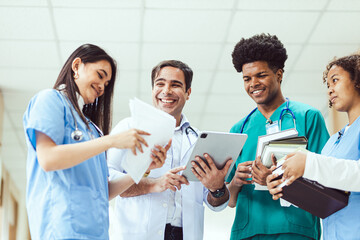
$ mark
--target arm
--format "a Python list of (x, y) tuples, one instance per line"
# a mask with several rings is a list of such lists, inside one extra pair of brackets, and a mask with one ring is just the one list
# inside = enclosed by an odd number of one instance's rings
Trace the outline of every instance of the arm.
[(182, 184), (189, 184), (185, 177), (178, 174), (177, 173), (184, 170), (186, 168), (183, 166), (177, 167), (169, 171), (164, 175), (159, 178), (144, 177), (140, 180), (139, 184), (134, 184), (119, 196), (124, 197), (131, 197), (148, 194), (149, 193), (162, 192), (170, 188), (173, 191), (180, 190)]
[[(109, 190), (109, 200), (110, 200), (118, 195), (122, 194), (124, 192), (135, 183), (131, 177), (127, 174), (119, 172), (114, 173), (116, 174), (117, 178), (111, 181), (110, 180), (108, 184)], [(151, 157), (153, 161), (151, 163), (149, 167), (148, 172), (153, 169), (157, 168), (162, 167), (164, 163), (166, 158), (166, 154), (171, 145), (171, 140), (170, 140), (167, 145), (163, 147), (159, 145), (155, 145), (155, 149), (151, 149), (152, 153)]]
[[(233, 161), (232, 159), (227, 162), (223, 169), (219, 170), (214, 163), (211, 157), (206, 153), (203, 155), (207, 162), (207, 165), (198, 155), (195, 159), (198, 164), (193, 161), (191, 162), (192, 166), (192, 171), (194, 174), (209, 191), (214, 192), (224, 187), (224, 179)], [(214, 207), (220, 206), (229, 200), (229, 191), (225, 185), (225, 194), (220, 197), (215, 197), (211, 194), (207, 194), (207, 200), (210, 205)]]
[(144, 131), (132, 129), (115, 135), (109, 135), (89, 141), (73, 144), (66, 144), (58, 145), (48, 136), (42, 132), (36, 131), (36, 144), (38, 160), (41, 167), (46, 171), (52, 171), (70, 168), (79, 164), (90, 158), (103, 152), (112, 147), (121, 148), (130, 148), (135, 155), (137, 149), (142, 152), (142, 148), (141, 144), (148, 145), (141, 135), (150, 135)]
[(248, 180), (246, 179), (252, 178), (251, 172), (252, 170), (251, 165), (252, 167), (253, 161), (248, 161), (238, 164), (235, 174), (231, 182), (227, 185), (230, 192), (230, 200), (228, 204), (228, 206), (232, 208), (236, 207), (237, 199), (238, 195), (241, 190), (242, 186), (246, 184), (252, 184), (252, 180)]
[(304, 177), (318, 182), (327, 187), (335, 188), (347, 191), (360, 191), (360, 162), (355, 160), (339, 159), (332, 157), (328, 157), (309, 152), (307, 153), (297, 152), (292, 154), (289, 154), (284, 167), (285, 170), (284, 177), (289, 178), (289, 184), (290, 184), (299, 177), (303, 176)]

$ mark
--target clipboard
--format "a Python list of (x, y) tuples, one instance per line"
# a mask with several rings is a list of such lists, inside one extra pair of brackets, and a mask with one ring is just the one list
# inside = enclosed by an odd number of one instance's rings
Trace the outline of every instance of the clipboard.
[(191, 171), (192, 167), (191, 163), (195, 158), (197, 156), (204, 160), (203, 154), (208, 153), (213, 159), (215, 164), (218, 169), (222, 169), (225, 165), (228, 160), (233, 159), (233, 162), (225, 178), (226, 180), (230, 173), (245, 143), (247, 138), (247, 134), (242, 134), (222, 132), (204, 131), (199, 133), (199, 136), (191, 154), (185, 170), (183, 171), (182, 175), (186, 177), (188, 181), (199, 181), (196, 177)]

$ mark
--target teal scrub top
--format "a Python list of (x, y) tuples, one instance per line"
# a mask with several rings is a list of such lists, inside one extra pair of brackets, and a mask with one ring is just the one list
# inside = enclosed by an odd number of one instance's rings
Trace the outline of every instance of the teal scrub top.
[[(293, 233), (320, 240), (321, 230), (319, 218), (299, 208), (293, 206), (287, 207), (281, 207), (279, 200), (274, 201), (268, 191), (254, 190), (254, 185), (244, 185), (238, 195), (236, 209), (236, 213), (231, 233), (231, 239), (242, 239), (247, 238), (261, 234), (270, 234)], [(296, 119), (296, 128), (300, 136), (305, 136), (308, 140), (308, 149), (319, 154), (329, 137), (324, 120), (320, 112), (314, 108), (308, 105), (299, 102), (289, 101), (289, 107), (294, 114)], [(258, 109), (248, 119), (244, 127), (243, 133), (248, 134), (248, 138), (235, 164), (255, 159), (258, 137), (266, 134), (266, 119)], [(281, 130), (294, 128), (294, 122), (291, 114), (283, 114)], [(281, 112), (286, 106), (286, 101), (274, 112), (270, 118), (273, 122), (278, 120)], [(236, 123), (229, 132), (236, 133), (240, 133), (245, 118)], [(234, 167), (226, 182), (231, 181), (235, 173), (236, 168)]]

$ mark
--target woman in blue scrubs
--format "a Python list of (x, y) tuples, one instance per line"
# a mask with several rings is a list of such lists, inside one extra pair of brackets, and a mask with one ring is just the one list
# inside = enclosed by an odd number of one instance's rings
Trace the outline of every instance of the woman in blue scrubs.
[(288, 155), (283, 167), (285, 171), (283, 179), (271, 182), (276, 176), (270, 175), (267, 180), (269, 190), (275, 200), (282, 196), (281, 190), (275, 187), (286, 179), (290, 180), (288, 184), (290, 184), (296, 179), (301, 176), (317, 181), (326, 186), (351, 191), (348, 206), (342, 209), (323, 220), (324, 234), (324, 240), (331, 239), (359, 239), (360, 235), (360, 185), (360, 170), (359, 166), (360, 152), (360, 55), (356, 54), (337, 59), (331, 62), (324, 73), (324, 82), (328, 85), (329, 105), (333, 107), (338, 111), (347, 113), (349, 123), (342, 129), (331, 137), (323, 149), (321, 155), (310, 153), (301, 153), (299, 152)]
[[(113, 91), (116, 75), (116, 63), (105, 51), (95, 45), (85, 44), (76, 49), (67, 60), (63, 67), (53, 88), (41, 91), (31, 99), (23, 120), (28, 148), (27, 167), (27, 186), (26, 201), (30, 230), (32, 239), (108, 239), (109, 216), (108, 200), (123, 192), (134, 183), (128, 175), (108, 183), (108, 171), (105, 151), (111, 148), (130, 149), (135, 155), (137, 151), (142, 152), (142, 147), (148, 145), (142, 136), (149, 134), (141, 130), (133, 129), (114, 135), (108, 135), (111, 128), (111, 108)], [(158, 150), (151, 156), (153, 160), (150, 169), (161, 166), (164, 162), (170, 143), (165, 147), (155, 146)]]

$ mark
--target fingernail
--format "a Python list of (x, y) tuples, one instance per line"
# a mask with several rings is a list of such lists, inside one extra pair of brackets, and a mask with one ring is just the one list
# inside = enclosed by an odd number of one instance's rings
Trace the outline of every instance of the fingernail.
[(194, 166), (196, 164), (193, 162), (190, 163)]

